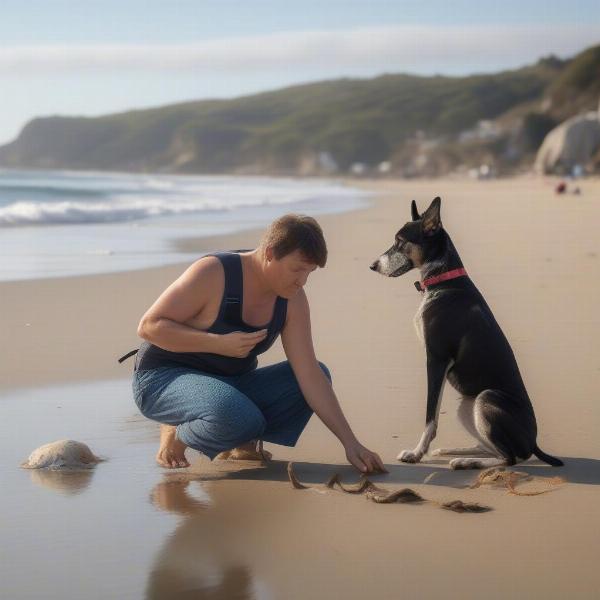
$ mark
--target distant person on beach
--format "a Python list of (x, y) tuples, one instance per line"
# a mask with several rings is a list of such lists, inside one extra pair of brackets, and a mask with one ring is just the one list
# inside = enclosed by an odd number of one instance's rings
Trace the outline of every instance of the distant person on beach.
[[(290, 214), (277, 219), (266, 231), (258, 248), (249, 251), (217, 252), (200, 258), (166, 289), (142, 317), (137, 334), (145, 340), (137, 353), (133, 382), (134, 400), (143, 415), (161, 423), (160, 445), (156, 460), (162, 467), (173, 468), (190, 466), (184, 453), (188, 446), (211, 458), (220, 457), (257, 459), (263, 456), (262, 441), (294, 447), (314, 411), (343, 444), (348, 461), (362, 472), (386, 471), (380, 457), (359, 443), (345, 418), (332, 387), (328, 368), (316, 359), (313, 347), (308, 299), (303, 289), (311, 272), (326, 265), (327, 251), (321, 228), (312, 217)], [(280, 333), (287, 361), (257, 369), (257, 356), (271, 347)]]
[(565, 193), (567, 189), (567, 185), (564, 181), (560, 181), (556, 186), (555, 189), (555, 193), (560, 195)]

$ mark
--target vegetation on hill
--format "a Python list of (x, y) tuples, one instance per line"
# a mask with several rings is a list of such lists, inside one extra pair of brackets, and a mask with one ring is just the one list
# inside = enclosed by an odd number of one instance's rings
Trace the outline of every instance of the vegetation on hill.
[(368, 169), (389, 161), (392, 170), (406, 175), (435, 174), (487, 160), (499, 170), (515, 168), (530, 160), (548, 130), (561, 120), (577, 112), (596, 108), (600, 94), (600, 46), (589, 49), (567, 62), (551, 56), (523, 69), (464, 77), (384, 75), (371, 79), (345, 79), (301, 85), (231, 100), (207, 100), (91, 118), (57, 117), (37, 118), (28, 123), (15, 141), (0, 148), (0, 164), (4, 166), (41, 168), (98, 169), (192, 173), (237, 173), (316, 174), (335, 169), (346, 171), (358, 162)]

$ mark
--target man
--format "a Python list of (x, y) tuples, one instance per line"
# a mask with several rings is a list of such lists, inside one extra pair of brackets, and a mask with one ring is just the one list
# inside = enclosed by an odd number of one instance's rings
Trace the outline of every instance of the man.
[[(303, 288), (311, 272), (326, 265), (327, 251), (321, 228), (313, 218), (301, 215), (285, 215), (271, 224), (256, 250), (216, 253), (199, 259), (162, 293), (141, 319), (137, 333), (145, 340), (137, 355), (133, 384), (135, 401), (143, 415), (162, 423), (160, 447), (156, 458), (160, 465), (169, 468), (189, 466), (184, 453), (189, 446), (212, 458), (232, 450), (237, 457), (254, 456), (257, 439), (293, 447), (314, 411), (343, 444), (349, 462), (362, 472), (386, 471), (380, 457), (360, 444), (344, 416), (331, 385), (328, 369), (316, 360), (311, 334), (309, 304)], [(257, 369), (257, 357), (271, 346), (280, 333), (287, 361)]]

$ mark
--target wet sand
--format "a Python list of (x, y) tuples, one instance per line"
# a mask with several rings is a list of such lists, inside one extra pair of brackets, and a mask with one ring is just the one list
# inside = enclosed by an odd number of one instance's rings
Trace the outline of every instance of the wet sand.
[[(312, 275), (308, 286), (317, 356), (331, 368), (336, 392), (360, 441), (379, 452), (391, 473), (373, 478), (389, 489), (409, 486), (428, 499), (480, 502), (495, 509), (486, 514), (454, 514), (431, 505), (377, 505), (339, 491), (295, 490), (286, 482), (285, 464), (292, 459), (303, 482), (320, 483), (337, 471), (349, 482), (358, 480), (337, 440), (314, 416), (295, 449), (266, 445), (276, 460), (267, 467), (212, 462), (188, 449), (191, 468), (169, 472), (154, 464), (159, 426), (138, 414), (129, 389), (133, 359), (119, 366), (115, 359), (139, 344), (135, 331), (140, 315), (186, 265), (120, 274), (0, 284), (4, 349), (0, 363), (2, 519), (1, 597), (14, 598), (474, 598), (596, 598), (600, 593), (600, 576), (595, 565), (600, 548), (600, 444), (597, 433), (600, 429), (597, 297), (600, 289), (600, 252), (596, 224), (600, 210), (600, 181), (583, 181), (581, 196), (554, 196), (551, 182), (527, 178), (486, 182), (454, 180), (360, 183), (381, 194), (369, 209), (320, 218), (331, 251), (328, 266)], [(367, 266), (390, 245), (397, 227), (407, 220), (413, 196), (423, 208), (436, 195), (442, 195), (442, 217), (473, 280), (483, 292), (512, 345), (536, 411), (541, 449), (564, 458), (566, 467), (554, 470), (533, 459), (517, 468), (533, 474), (565, 477), (569, 482), (546, 495), (515, 497), (500, 489), (467, 489), (477, 472), (452, 472), (441, 457), (426, 457), (420, 465), (402, 465), (394, 459), (401, 449), (414, 447), (422, 431), (425, 408), (425, 362), (411, 322), (421, 298), (412, 285), (417, 273), (391, 280), (372, 273)], [(67, 437), (87, 442), (95, 453), (110, 459), (88, 474), (62, 474), (22, 470), (17, 467), (37, 445)], [(447, 385), (435, 447), (467, 444), (469, 439), (455, 419), (456, 393)], [(183, 241), (181, 246), (199, 253), (217, 248), (253, 247), (260, 232), (248, 231), (229, 237)], [(278, 344), (261, 360), (264, 365), (285, 358)]]

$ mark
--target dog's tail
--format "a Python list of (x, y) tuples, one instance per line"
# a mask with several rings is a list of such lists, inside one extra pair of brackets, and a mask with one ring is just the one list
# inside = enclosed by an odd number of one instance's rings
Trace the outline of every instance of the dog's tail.
[(564, 463), (559, 459), (555, 457), (549, 455), (545, 453), (536, 445), (533, 450), (533, 454), (539, 459), (554, 467), (564, 466)]

